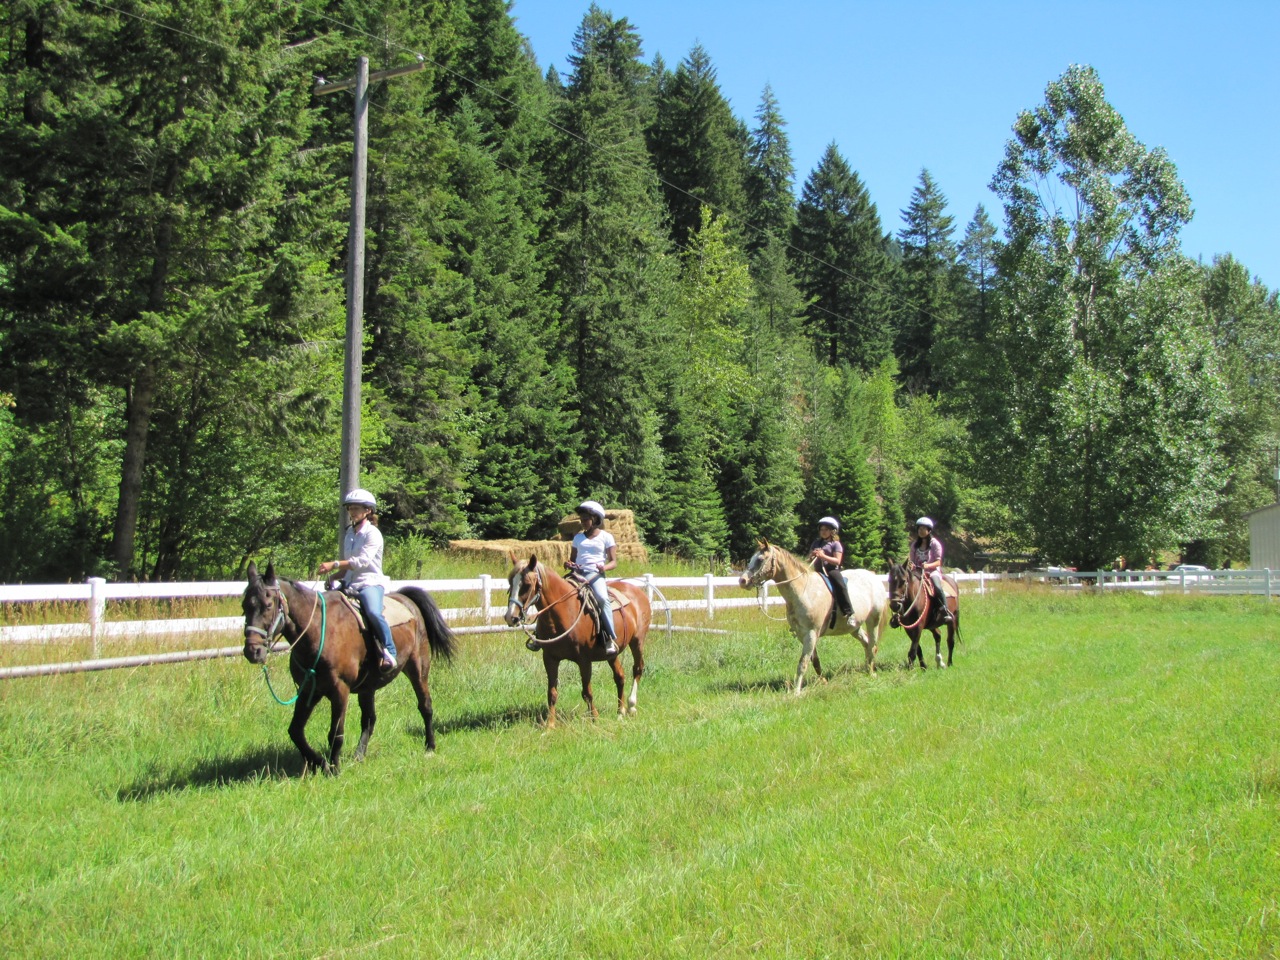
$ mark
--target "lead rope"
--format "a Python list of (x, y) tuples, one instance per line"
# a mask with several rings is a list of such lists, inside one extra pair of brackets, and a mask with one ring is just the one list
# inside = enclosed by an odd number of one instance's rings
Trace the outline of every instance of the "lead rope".
[[(291, 706), (298, 700), (301, 693), (309, 684), (314, 687), (317, 667), (321, 659), (325, 643), (327, 623), (327, 605), (323, 601), (323, 593), (317, 592), (316, 601), (306, 626), (300, 631), (298, 637), (289, 647), (288, 651), (291, 657), (294, 649), (305, 635), (314, 619), (317, 606), (321, 613), (321, 624), (320, 641), (315, 660), (307, 672), (302, 683), (297, 685), (294, 696), (288, 700), (282, 700), (275, 692), (270, 678), (267, 661), (263, 663), (262, 668), (268, 690), (276, 703), (282, 706)], [(280, 593), (282, 607), (287, 606), (283, 593)]]

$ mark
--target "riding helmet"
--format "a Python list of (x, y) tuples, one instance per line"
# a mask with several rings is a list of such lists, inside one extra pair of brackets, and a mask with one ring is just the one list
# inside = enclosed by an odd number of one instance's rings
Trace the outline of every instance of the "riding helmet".
[(576, 508), (576, 512), (585, 512), (596, 515), (602, 523), (606, 520), (604, 507), (599, 503), (593, 500), (586, 500)]
[(360, 488), (356, 488), (347, 493), (342, 502), (343, 506), (356, 505), (366, 506), (372, 510), (376, 510), (376, 501), (373, 495), (367, 490)]
[(916, 527), (925, 526), (931, 530), (934, 529), (935, 524), (929, 517), (925, 516), (918, 519), (915, 525)]
[(838, 531), (840, 530), (840, 524), (838, 520), (831, 516), (823, 516), (818, 522), (818, 526), (829, 526)]

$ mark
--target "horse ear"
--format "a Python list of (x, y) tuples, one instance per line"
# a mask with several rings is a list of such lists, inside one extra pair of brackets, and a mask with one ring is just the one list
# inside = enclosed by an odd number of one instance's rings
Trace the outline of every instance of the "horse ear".
[(518, 561), (517, 556), (514, 551), (509, 549), (507, 553), (509, 560), (513, 567), (517, 565)]
[(537, 553), (535, 551), (531, 553), (528, 565), (530, 567), (536, 567), (538, 562)]
[(769, 545), (767, 538), (760, 538), (757, 542), (758, 546), (760, 550), (764, 550), (768, 549)]
[(252, 585), (259, 581), (260, 577), (254, 561), (250, 561), (247, 570), (247, 575), (248, 583)]
[(268, 562), (268, 565), (263, 578), (269, 586), (276, 584), (276, 576), (274, 568), (274, 560)]

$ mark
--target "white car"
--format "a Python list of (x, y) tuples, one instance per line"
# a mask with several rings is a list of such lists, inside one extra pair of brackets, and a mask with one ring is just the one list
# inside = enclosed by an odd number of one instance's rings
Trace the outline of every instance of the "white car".
[(1172, 572), (1182, 574), (1186, 579), (1198, 581), (1202, 579), (1209, 580), (1214, 579), (1211, 575), (1208, 567), (1202, 565), (1188, 564), (1181, 564), (1173, 568)]

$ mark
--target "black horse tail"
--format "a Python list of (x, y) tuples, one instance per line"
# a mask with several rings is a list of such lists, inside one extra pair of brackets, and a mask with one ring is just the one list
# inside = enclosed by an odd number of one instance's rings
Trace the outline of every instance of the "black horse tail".
[(452, 660), (457, 648), (456, 637), (445, 621), (433, 599), (424, 589), (413, 586), (403, 586), (396, 592), (408, 598), (418, 607), (424, 621), (431, 651), (434, 655), (442, 657), (447, 660)]

